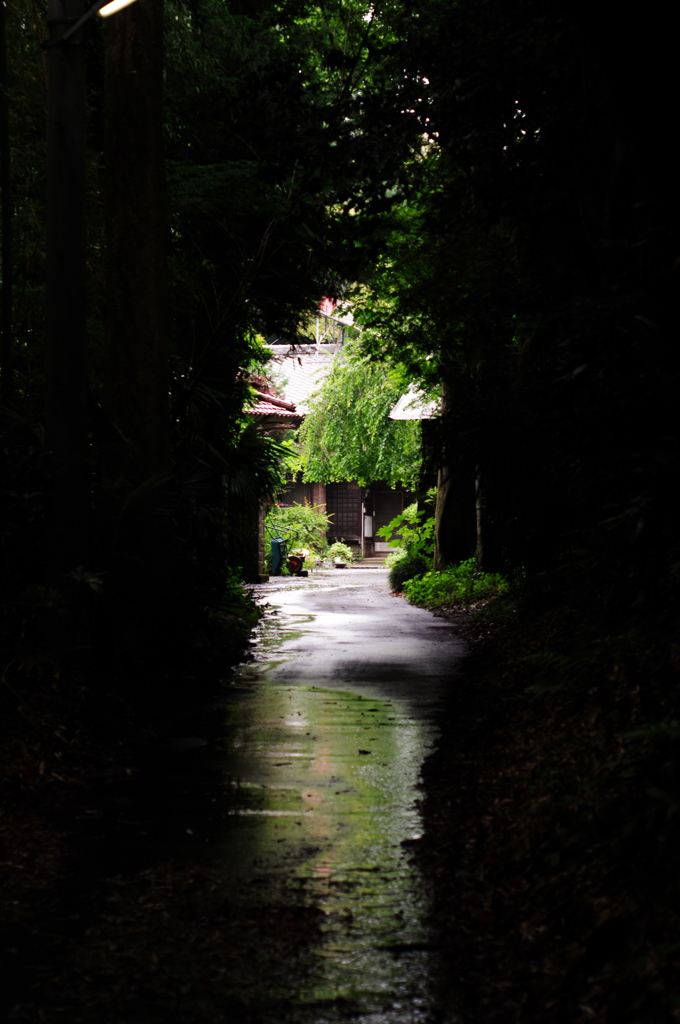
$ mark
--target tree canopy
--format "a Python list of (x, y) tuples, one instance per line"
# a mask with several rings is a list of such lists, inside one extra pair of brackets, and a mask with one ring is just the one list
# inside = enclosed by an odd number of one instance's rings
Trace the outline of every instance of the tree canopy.
[[(544, 623), (539, 645), (517, 672), (535, 669), (533, 696), (563, 745), (544, 755), (544, 789), (529, 792), (533, 820), (519, 858), (529, 865), (523, 893), (551, 893), (555, 969), (545, 984), (543, 1019), (667, 1020), (677, 1013), (677, 881), (680, 688), (679, 590), (680, 350), (677, 337), (678, 191), (668, 128), (677, 90), (675, 35), (657, 11), (632, 19), (608, 2), (546, 0), (322, 0), (146, 0), (122, 11), (110, 25), (89, 22), (78, 45), (88, 75), (86, 144), (78, 155), (88, 211), (79, 278), (87, 276), (87, 295), (45, 297), (46, 262), (58, 267), (60, 250), (45, 235), (45, 197), (62, 179), (45, 168), (46, 93), (55, 91), (44, 50), (44, 0), (3, 3), (0, 140), (3, 262), (0, 579), (3, 697), (17, 722), (62, 685), (78, 701), (98, 687), (91, 665), (117, 666), (116, 682), (152, 663), (162, 685), (213, 643), (228, 584), (239, 574), (259, 506), (281, 481), (281, 449), (248, 419), (249, 379), (269, 332), (293, 337), (323, 296), (352, 297), (363, 346), (339, 361), (302, 430), (306, 479), (414, 482), (419, 456), (418, 425), (389, 422), (386, 413), (412, 380), (444, 388), (445, 413), (429, 440), (443, 481), (438, 498), (438, 536), (444, 560), (476, 559), (513, 580), (517, 612)], [(559, 857), (574, 858), (574, 846), (553, 844), (574, 816), (594, 861), (622, 887), (607, 905), (591, 875), (573, 898)], [(562, 931), (576, 917), (592, 940), (591, 959), (575, 959)], [(555, 986), (566, 969), (591, 993), (567, 1007)], [(62, 486), (56, 513), (54, 475), (77, 462), (79, 487)], [(78, 318), (78, 336), (56, 323), (56, 304)], [(601, 1008), (603, 987), (620, 984), (613, 1015)], [(650, 886), (641, 886), (630, 867), (640, 854)], [(221, 659), (227, 635), (239, 635), (232, 617), (216, 645)], [(531, 941), (550, 930), (528, 924)], [(525, 759), (533, 783), (533, 750)]]
[[(44, 211), (45, 167), (35, 127), (44, 119), (43, 11), (22, 2), (5, 9), (12, 90), (4, 132), (11, 142), (12, 177), (3, 176), (3, 209), (13, 214), (14, 249), (4, 248), (5, 300), (14, 281), (13, 324), (4, 326), (5, 383), (12, 380), (5, 489), (8, 521), (21, 524), (19, 542), (5, 553), (9, 592), (42, 579), (45, 550), (31, 541), (34, 529), (61, 510), (62, 532), (52, 530), (57, 566), (81, 560), (93, 576), (106, 578), (107, 624), (102, 637), (116, 635), (116, 605), (123, 634), (132, 625), (125, 595), (143, 577), (157, 594), (144, 600), (160, 642), (164, 618), (173, 637), (181, 632), (173, 608), (189, 609), (184, 597), (194, 591), (199, 605), (218, 601), (226, 564), (242, 563), (243, 502), (256, 504), (279, 483), (281, 458), (275, 441), (253, 430), (247, 415), (250, 367), (262, 360), (260, 337), (272, 331), (294, 334), (323, 295), (336, 295), (367, 275), (384, 236), (386, 216), (409, 178), (408, 155), (418, 148), (418, 125), (403, 113), (405, 92), (393, 58), (398, 49), (400, 6), (368, 10), (361, 3), (301, 3), (295, 0), (244, 5), (213, 0), (149, 0), (144, 9), (135, 4), (107, 24), (88, 22), (80, 46), (89, 73), (86, 177), (88, 294), (66, 305), (88, 321), (85, 353), (74, 360), (55, 359), (44, 369)], [(48, 484), (40, 442), (44, 395), (57, 401), (48, 446), (67, 416), (59, 374), (80, 381), (77, 404), (82, 413), (72, 445), (83, 468), (79, 518), (67, 515), (68, 490), (61, 504), (43, 500)], [(80, 601), (60, 570), (52, 583), (75, 612)], [(77, 537), (68, 554), (60, 538), (70, 529)], [(144, 644), (143, 613), (134, 643)], [(143, 573), (143, 561), (154, 561), (154, 571)]]
[(355, 481), (364, 486), (378, 480), (415, 489), (418, 485), (421, 460), (421, 434), (419, 421), (389, 420), (389, 413), (408, 386), (409, 379), (403, 368), (385, 361), (376, 362), (363, 352), (359, 340), (346, 347), (336, 358), (321, 388), (311, 399), (309, 411), (298, 433), (304, 480), (328, 483), (346, 480)]
[[(156, 297), (156, 333), (166, 334), (144, 371), (170, 409), (134, 432), (136, 452), (149, 475), (170, 474), (166, 517), (191, 536), (184, 512), (201, 508), (206, 495), (219, 520), (232, 465), (244, 467), (237, 448), (247, 433), (248, 372), (262, 334), (295, 332), (323, 295), (354, 294), (365, 354), (357, 372), (375, 401), (363, 402), (347, 365), (338, 378), (337, 408), (364, 418), (354, 435), (323, 435), (311, 416), (305, 436), (317, 430), (318, 454), (307, 448), (307, 472), (316, 478), (369, 477), (364, 448), (378, 453), (372, 468), (392, 480), (410, 478), (390, 423), (380, 436), (377, 409), (391, 401), (400, 365), (408, 378), (444, 384), (448, 410), (438, 444), (441, 464), (451, 467), (459, 488), (454, 504), (474, 508), (476, 489), (486, 559), (515, 567), (556, 565), (575, 540), (616, 560), (620, 531), (637, 531), (636, 560), (653, 532), (674, 544), (667, 520), (669, 467), (675, 464), (677, 427), (672, 385), (677, 373), (671, 321), (676, 199), (664, 167), (659, 90), (631, 88), (604, 9), (590, 19), (556, 1), (543, 16), (536, 0), (516, 4), (396, 0), (385, 4), (171, 0), (164, 4), (163, 88), (150, 113), (167, 180), (167, 196), (142, 207), (156, 209), (153, 280), (168, 279), (167, 303)], [(110, 291), (125, 259), (114, 247), (126, 236), (122, 192), (105, 184), (105, 166), (115, 175), (117, 144), (133, 156), (150, 131), (115, 124), (113, 100), (123, 96), (123, 85), (103, 72), (104, 38), (109, 29), (109, 58), (141, 16), (132, 8), (113, 26), (89, 24), (84, 41), (89, 75), (87, 412), (85, 423), (91, 528), (86, 560), (106, 566), (120, 515), (139, 485), (103, 468), (102, 453), (132, 434), (121, 420), (126, 378), (142, 366), (120, 372), (119, 401), (110, 402), (112, 355), (120, 355), (122, 297)], [(15, 385), (11, 451), (34, 453), (33, 462), (16, 455), (26, 479), (17, 520), (32, 524), (43, 515), (40, 434), (46, 376), (43, 368), (44, 170), (37, 140), (45, 102), (39, 9), (20, 2), (5, 10), (12, 86), (7, 125), (13, 162), (11, 178), (3, 177), (3, 205), (13, 213), (13, 246), (4, 280), (14, 282), (12, 338), (3, 348)], [(149, 333), (137, 325), (126, 343), (136, 359), (148, 352)], [(643, 146), (633, 125), (648, 124)], [(368, 354), (393, 369), (372, 368)]]

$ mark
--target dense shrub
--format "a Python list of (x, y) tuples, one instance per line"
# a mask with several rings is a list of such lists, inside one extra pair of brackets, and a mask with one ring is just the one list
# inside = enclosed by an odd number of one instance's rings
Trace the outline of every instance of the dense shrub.
[(500, 574), (483, 572), (478, 566), (475, 559), (471, 558), (443, 571), (435, 572), (425, 572), (421, 575), (414, 573), (409, 576), (403, 584), (403, 589), (409, 601), (420, 606), (432, 608), (448, 604), (468, 604), (480, 599), (495, 596), (504, 592), (508, 586), (507, 581)]
[(384, 564), (389, 570), (406, 556), (407, 553), (406, 548), (402, 546), (394, 548), (385, 556)]
[(408, 506), (386, 526), (377, 531), (377, 535), (387, 540), (394, 551), (388, 556), (387, 563), (390, 569), (389, 580), (392, 591), (401, 592), (405, 582), (427, 571), (431, 566), (434, 553), (434, 515), (429, 513), (434, 500), (434, 490), (428, 492), (424, 503), (429, 509), (419, 508), (417, 501)]
[(357, 556), (361, 557), (358, 549), (354, 549), (341, 540), (333, 543), (328, 549), (326, 554), (331, 560), (336, 561), (336, 560), (347, 563), (351, 563), (357, 560)]
[[(289, 551), (303, 549), (318, 555), (325, 555), (328, 545), (326, 535), (330, 522), (330, 517), (326, 514), (325, 505), (313, 505), (306, 500), (303, 504), (294, 504), (289, 506), (272, 505), (268, 512), (265, 522), (265, 529), (268, 541), (280, 537), (286, 541)], [(270, 556), (269, 549), (266, 557)]]
[(434, 504), (435, 492), (433, 488), (428, 494), (424, 502), (425, 508), (419, 508), (417, 501), (407, 507), (387, 525), (377, 530), (377, 536), (387, 540), (392, 548), (398, 550), (402, 549), (410, 556), (419, 556), (431, 562), (434, 555), (435, 544), (434, 535)]
[(393, 565), (389, 573), (389, 581), (391, 589), (398, 593), (404, 589), (407, 582), (427, 571), (428, 565), (427, 561), (421, 555), (412, 555), (406, 554)]

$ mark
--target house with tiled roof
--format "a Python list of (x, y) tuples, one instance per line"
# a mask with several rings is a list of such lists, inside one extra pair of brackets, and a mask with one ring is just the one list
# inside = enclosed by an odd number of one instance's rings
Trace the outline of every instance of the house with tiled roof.
[[(377, 530), (388, 523), (402, 511), (408, 499), (406, 490), (377, 481), (364, 488), (354, 481), (327, 483), (293, 481), (280, 499), (285, 504), (310, 502), (315, 505), (323, 504), (333, 519), (328, 536), (329, 541), (342, 540), (359, 550), (365, 558), (382, 554), (388, 550), (387, 542), (375, 536)], [(348, 330), (352, 327), (352, 314), (342, 314), (329, 299), (320, 305), (307, 337), (291, 342), (285, 339), (268, 340), (272, 353), (272, 374), (278, 396), (295, 408), (298, 424), (308, 411), (312, 395), (319, 390), (332, 367), (335, 357), (343, 348)]]
[(277, 429), (291, 429), (299, 425), (302, 417), (294, 402), (287, 401), (276, 394), (269, 383), (261, 379), (259, 387), (253, 387), (254, 400), (246, 412), (257, 419), (262, 425)]

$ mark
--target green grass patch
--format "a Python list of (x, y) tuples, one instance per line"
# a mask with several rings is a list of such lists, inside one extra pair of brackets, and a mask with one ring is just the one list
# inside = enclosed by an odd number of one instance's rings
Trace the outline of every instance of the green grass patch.
[(483, 572), (478, 566), (475, 559), (471, 558), (455, 566), (448, 567), (444, 570), (427, 572), (403, 582), (403, 591), (410, 603), (427, 608), (433, 608), (445, 605), (457, 604), (465, 606), (480, 600), (497, 596), (507, 591), (509, 582), (500, 574)]

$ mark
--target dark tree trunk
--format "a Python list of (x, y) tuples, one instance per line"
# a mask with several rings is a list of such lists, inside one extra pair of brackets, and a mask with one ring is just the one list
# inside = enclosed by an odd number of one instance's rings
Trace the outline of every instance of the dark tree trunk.
[[(87, 393), (85, 363), (86, 335), (85, 182), (85, 63), (83, 50), (77, 35), (64, 44), (50, 47), (48, 61), (48, 128), (45, 430), (46, 450), (47, 536), (49, 571), (55, 583), (88, 559), (89, 482), (87, 432)], [(57, 39), (83, 11), (84, 0), (51, 0), (48, 15), (51, 42)]]
[(106, 456), (106, 475), (123, 489), (124, 499), (152, 477), (167, 472), (169, 461), (167, 278), (167, 225), (162, 130), (162, 72), (163, 0), (144, 0), (111, 19), (107, 27), (106, 62), (107, 126), (107, 210), (108, 266), (107, 366), (104, 403), (118, 438)]
[(2, 206), (1, 230), (2, 236), (1, 268), (2, 280), (0, 315), (0, 388), (4, 396), (11, 390), (13, 375), (13, 354), (12, 335), (13, 315), (12, 304), (13, 262), (13, 203), (11, 169), (9, 126), (9, 87), (7, 63), (6, 20), (7, 11), (4, 3), (0, 3), (0, 190)]
[(449, 564), (456, 564), (475, 555), (477, 547), (477, 533), (475, 513), (475, 480), (472, 467), (458, 467), (454, 470), (445, 467), (440, 473), (437, 491), (435, 525), (437, 548), (435, 557), (437, 569)]
[(167, 496), (170, 460), (167, 227), (162, 125), (163, 103), (162, 70), (163, 26), (163, 0), (142, 0), (111, 19), (106, 30), (106, 79), (108, 303), (106, 333), (106, 365), (102, 403), (111, 429), (102, 453), (103, 507), (101, 544), (110, 573), (109, 591), (113, 605), (109, 623), (116, 649), (125, 657), (157, 656), (172, 647), (172, 609), (168, 501)]

